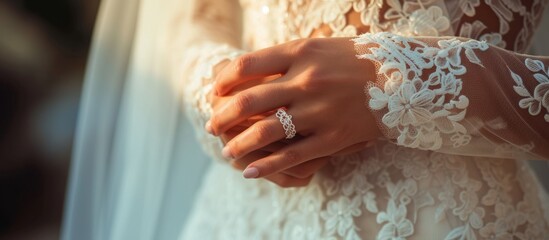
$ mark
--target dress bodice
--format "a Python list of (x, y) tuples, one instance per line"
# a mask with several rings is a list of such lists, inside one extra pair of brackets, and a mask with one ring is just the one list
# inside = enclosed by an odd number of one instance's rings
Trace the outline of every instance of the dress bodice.
[(406, 36), (457, 36), (475, 39), (484, 40), (491, 44), (519, 52), (525, 52), (543, 12), (544, 0), (523, 1), (517, 0), (502, 1), (490, 0), (485, 1), (475, 0), (319, 0), (240, 0), (243, 11), (244, 34), (243, 38), (244, 46), (251, 49), (257, 49), (292, 40), (311, 37), (351, 37), (367, 32), (390, 32)]

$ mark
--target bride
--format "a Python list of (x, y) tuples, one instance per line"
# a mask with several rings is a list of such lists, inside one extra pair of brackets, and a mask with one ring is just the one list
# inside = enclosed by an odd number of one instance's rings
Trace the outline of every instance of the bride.
[[(106, 47), (94, 47), (84, 99), (85, 110), (81, 117), (64, 226), (64, 238), (117, 239), (146, 239), (173, 238), (184, 220), (181, 205), (187, 205), (201, 172), (204, 179), (181, 237), (185, 239), (545, 239), (549, 237), (549, 199), (528, 166), (526, 159), (549, 159), (549, 62), (547, 58), (521, 54), (528, 48), (547, 1), (403, 0), (372, 1), (203, 0), (188, 2), (166, 2), (165, 6), (147, 1), (129, 6), (152, 12), (140, 15), (120, 15), (113, 1), (105, 3), (101, 14), (119, 16), (124, 28), (105, 27), (96, 34), (95, 43)], [(192, 122), (201, 147), (214, 161), (204, 174), (200, 169), (206, 160), (195, 148), (179, 117), (181, 107)], [(134, 41), (117, 42), (106, 36), (116, 36)], [(100, 83), (88, 81), (104, 77), (113, 81)], [(91, 120), (98, 112), (111, 117)], [(90, 100), (106, 90), (105, 98)], [(152, 41), (144, 35), (160, 35)], [(170, 10), (179, 18), (172, 22)]]

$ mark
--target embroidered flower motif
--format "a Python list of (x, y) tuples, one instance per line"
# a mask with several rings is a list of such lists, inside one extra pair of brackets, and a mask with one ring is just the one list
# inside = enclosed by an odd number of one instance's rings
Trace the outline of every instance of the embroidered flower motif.
[(459, 6), (465, 14), (465, 15), (470, 16), (474, 16), (475, 14), (475, 8), (480, 5), (480, 1), (478, 0), (459, 0), (458, 6), (459, 4)]
[(323, 1), (318, 3), (322, 6), (320, 6), (319, 10), (322, 11), (322, 22), (327, 24), (331, 24), (332, 30), (342, 30), (347, 24), (345, 17), (345, 13), (347, 13), (353, 6), (353, 2), (349, 1)]
[[(385, 78), (384, 90), (376, 86), (369, 87), (367, 92), (370, 96), (369, 105), (372, 110), (382, 110), (387, 109), (387, 113), (382, 117), (382, 123), (391, 130), (396, 130), (399, 134), (396, 139), (399, 145), (422, 149), (433, 150), (439, 149), (443, 143), (443, 135), (450, 134), (448, 138), (454, 147), (459, 147), (469, 144), (471, 137), (464, 126), (458, 122), (464, 119), (469, 102), (468, 97), (461, 95), (462, 85), (462, 80), (456, 77), (466, 73), (466, 69), (461, 62), (461, 53), (464, 52), (468, 62), (483, 66), (473, 49), (486, 50), (489, 46), (484, 42), (471, 40), (463, 42), (456, 39), (442, 40), (438, 41), (438, 47), (431, 47), (420, 41), (388, 33), (380, 33), (374, 34), (366, 33), (355, 39), (355, 44), (357, 48), (361, 45), (367, 46), (367, 52), (357, 56), (360, 58), (369, 59), (381, 64), (378, 75)], [(428, 71), (432, 71), (426, 80), (422, 76)]]
[(499, 219), (494, 223), (492, 222), (487, 224), (482, 228), (478, 231), (483, 238), (487, 239), (502, 240), (511, 240), (514, 238), (511, 234), (507, 232), (507, 226), (503, 220), (504, 219)]
[[(444, 214), (447, 209), (452, 209), (456, 207), (457, 203), (454, 198), (454, 189), (451, 187), (445, 187), (443, 191), (438, 194), (438, 198), (440, 202), (438, 206), (435, 211), (435, 220), (436, 222), (440, 222), (445, 216)], [(452, 186), (449, 184), (447, 184), (447, 186)]]
[(546, 122), (549, 122), (549, 67), (546, 71), (543, 62), (537, 60), (533, 60), (528, 57), (525, 61), (526, 66), (530, 71), (534, 73), (534, 78), (538, 81), (538, 85), (534, 88), (534, 95), (532, 96), (528, 89), (524, 85), (522, 79), (519, 75), (510, 70), (512, 78), (513, 78), (516, 84), (514, 87), (514, 91), (518, 94), (524, 98), (519, 101), (519, 106), (524, 109), (528, 109), (529, 114), (533, 116), (538, 115), (541, 111), (542, 107), (545, 108), (545, 112), (544, 118)]
[[(282, 232), (283, 236), (283, 239), (308, 239), (312, 240), (321, 238), (321, 234), (320, 213), (322, 204), (325, 200), (322, 191), (318, 185), (312, 185), (302, 190), (302, 196), (297, 204), (297, 209), (288, 214), (286, 218), (287, 220), (283, 226)], [(299, 194), (294, 192), (295, 196)]]
[(427, 9), (419, 9), (415, 11), (407, 18), (400, 18), (394, 26), (394, 31), (399, 34), (409, 36), (439, 36), (443, 32), (447, 31), (450, 26), (450, 22), (448, 18), (444, 15), (441, 8), (437, 6), (432, 6)]
[(356, 27), (349, 25), (347, 26), (346, 26), (342, 29), (339, 31), (335, 31), (332, 35), (332, 37), (354, 37), (357, 35), (357, 31)]
[[(463, 75), (466, 71), (465, 67), (461, 63), (461, 59), (460, 54), (463, 49), (469, 62), (476, 64), (480, 66), (483, 66), (481, 62), (476, 55), (472, 49), (477, 49), (483, 51), (488, 49), (488, 45), (486, 42), (482, 42), (474, 40), (470, 40), (465, 42), (455, 39), (450, 39), (448, 40), (442, 40), (437, 42), (441, 50), (437, 52), (435, 59), (435, 65), (439, 68), (436, 70), (443, 70), (447, 69), (450, 73), (456, 76)], [(429, 57), (428, 55), (425, 57)]]
[(370, 191), (365, 193), (363, 197), (363, 202), (366, 208), (369, 212), (376, 213), (379, 211), (377, 205), (376, 198), (376, 194), (373, 192)]
[(398, 126), (405, 126), (412, 125), (417, 126), (429, 121), (432, 117), (431, 110), (433, 106), (433, 101), (435, 94), (430, 89), (421, 89), (421, 81), (417, 79), (414, 83), (410, 82), (406, 82), (401, 85), (397, 93), (389, 97), (388, 106), (389, 112), (384, 116), (382, 120), (385, 125), (391, 128)]
[(353, 217), (360, 216), (361, 212), (359, 207), (361, 202), (359, 197), (355, 197), (351, 200), (347, 197), (342, 196), (336, 201), (330, 201), (328, 202), (326, 210), (321, 212), (321, 217), (326, 221), (325, 224), (326, 230), (330, 233), (337, 232), (338, 236), (344, 237), (351, 228), (354, 228)]
[[(472, 214), (476, 213), (478, 202), (479, 204), (479, 199), (476, 193), (483, 185), (478, 181), (469, 180), (467, 184), (466, 189), (459, 193), (459, 198), (462, 204), (453, 209), (453, 213), (460, 217), (461, 220), (466, 221), (469, 219)], [(479, 212), (478, 215), (483, 215), (479, 217), (481, 217), (485, 214)]]
[(484, 23), (478, 20), (475, 20), (475, 21), (471, 23), (467, 22), (462, 24), (461, 27), (460, 31), (458, 36), (466, 38), (474, 39), (478, 39), (480, 35), (487, 27)]
[(450, 48), (444, 48), (439, 51), (435, 57), (434, 61), (437, 68), (442, 69), (448, 69), (458, 75), (465, 73), (465, 67), (461, 65), (461, 60), (458, 52), (458, 48), (452, 47), (448, 47)]
[(480, 36), (479, 40), (484, 41), (495, 46), (497, 46), (501, 48), (505, 48), (506, 47), (506, 43), (503, 39), (503, 36), (499, 33), (487, 33)]
[[(412, 202), (411, 196), (416, 196), (418, 190), (417, 181), (410, 179), (400, 180), (396, 184), (392, 182), (388, 182), (385, 187), (389, 196), (389, 201), (386, 212), (380, 212), (377, 216), (377, 220), (379, 223), (387, 221), (392, 224), (398, 228), (406, 229), (408, 225), (406, 217), (407, 213), (406, 206)], [(404, 233), (408, 231), (400, 231), (402, 235), (408, 235)], [(420, 207), (418, 204), (414, 207)], [(414, 202), (415, 204), (420, 202)], [(380, 232), (384, 231), (382, 229)], [(393, 204), (392, 206), (389, 204)]]
[(471, 140), (472, 139), (471, 135), (456, 133), (450, 137), (450, 139), (453, 143), (453, 147), (456, 148), (467, 145)]
[(389, 199), (386, 212), (380, 212), (377, 216), (377, 223), (381, 224), (385, 223), (381, 229), (378, 234), (377, 239), (383, 240), (388, 239), (402, 239), (412, 235), (414, 231), (412, 222), (406, 218), (407, 210), (404, 204), (397, 205), (393, 199)]

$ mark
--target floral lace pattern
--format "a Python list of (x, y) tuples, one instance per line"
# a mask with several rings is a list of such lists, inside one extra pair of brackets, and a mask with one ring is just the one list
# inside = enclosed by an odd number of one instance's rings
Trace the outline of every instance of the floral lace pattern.
[(517, 74), (510, 70), (512, 77), (516, 84), (514, 87), (514, 91), (523, 98), (519, 102), (519, 106), (524, 109), (528, 109), (529, 114), (533, 116), (539, 115), (543, 107), (545, 110), (544, 120), (549, 123), (549, 68), (545, 69), (543, 62), (527, 58), (525, 61), (525, 66), (534, 74), (534, 78), (536, 79), (538, 83), (534, 90), (534, 95), (532, 95), (524, 85), (522, 78)]
[[(284, 189), (264, 180), (247, 180), (225, 164), (214, 164), (206, 176), (191, 217), (182, 235), (183, 239), (462, 239), (549, 239), (549, 199), (524, 161), (486, 157), (470, 157), (416, 149), (437, 149), (442, 143), (442, 136), (455, 147), (471, 146), (474, 133), (465, 128), (462, 123), (470, 103), (469, 96), (464, 95), (463, 76), (468, 72), (463, 63), (483, 68), (479, 57), (491, 44), (519, 51), (525, 51), (546, 0), (523, 1), (455, 0), (240, 0), (244, 13), (243, 49), (253, 50), (300, 38), (350, 36), (368, 32), (357, 44), (364, 44), (362, 57), (378, 61), (383, 84), (368, 87), (371, 107), (387, 111), (381, 119), (383, 125), (394, 130), (395, 138), (406, 148), (381, 140), (373, 147), (355, 154), (339, 157), (315, 176), (306, 188)], [(185, 102), (191, 108), (202, 108), (200, 91), (208, 91), (208, 84), (204, 77), (197, 77), (198, 84), (187, 90), (193, 95)], [(426, 35), (433, 36), (453, 35), (480, 40), (465, 41), (449, 39), (429, 43), (411, 38), (400, 37), (395, 34), (406, 36)], [(525, 97), (524, 106), (543, 105), (544, 86), (538, 92)], [(208, 152), (219, 158), (220, 146), (203, 143)], [(191, 116), (204, 118), (207, 110), (192, 110)], [(507, 124), (497, 119), (489, 124), (496, 130)], [(199, 50), (206, 56), (212, 55), (212, 47)], [(499, 19), (496, 27), (488, 23), (488, 18)], [(189, 71), (209, 72), (205, 68), (193, 68)], [(203, 122), (198, 121), (197, 128), (202, 129)]]
[[(468, 71), (462, 64), (461, 53), (465, 53), (468, 62), (483, 66), (473, 50), (487, 50), (488, 44), (474, 40), (463, 42), (456, 39), (442, 40), (438, 41), (438, 47), (432, 47), (421, 41), (403, 37), (389, 33), (367, 34), (354, 39), (356, 49), (365, 49), (366, 53), (357, 55), (362, 59), (369, 59), (380, 64), (378, 75), (384, 85), (383, 89), (376, 86), (370, 87), (368, 91), (370, 98), (369, 105), (372, 110), (388, 110), (381, 120), (390, 132), (396, 129), (398, 133), (397, 141), (399, 145), (415, 148), (431, 150), (439, 149), (442, 145), (443, 139), (442, 135), (448, 135), (455, 148), (468, 144), (471, 137), (465, 127), (459, 122), (464, 118), (470, 100), (461, 91), (463, 82), (459, 77)], [(427, 80), (422, 80), (428, 71), (431, 71)]]
[[(279, 26), (270, 30), (271, 39), (264, 39), (265, 43), (255, 42), (252, 46), (257, 48), (301, 38), (314, 37), (351, 37), (363, 33), (391, 32), (397, 34), (407, 36), (457, 36), (482, 40), (497, 46), (523, 52), (527, 50), (530, 40), (542, 15), (546, 0), (533, 0), (529, 4), (516, 0), (501, 1), (489, 0), (460, 0), (448, 1), (431, 0), (300, 0), (240, 0), (244, 9), (254, 13), (254, 18), (262, 16)], [(480, 10), (488, 18), (497, 18), (499, 25), (495, 28), (489, 28), (484, 21), (465, 17), (473, 17)], [(254, 32), (250, 32), (250, 38), (254, 39)]]
[(215, 167), (209, 174), (196, 207), (193, 219), (185, 232), (183, 239), (348, 239), (405, 239), (413, 237), (417, 239), (510, 239), (546, 239), (549, 235), (549, 217), (538, 210), (545, 204), (537, 195), (538, 191), (529, 168), (520, 161), (503, 161), (498, 159), (457, 156), (399, 147), (389, 143), (381, 143), (363, 152), (331, 160), (331, 166), (316, 176), (307, 188), (282, 189), (265, 180), (249, 181), (242, 178), (239, 173), (221, 165)]

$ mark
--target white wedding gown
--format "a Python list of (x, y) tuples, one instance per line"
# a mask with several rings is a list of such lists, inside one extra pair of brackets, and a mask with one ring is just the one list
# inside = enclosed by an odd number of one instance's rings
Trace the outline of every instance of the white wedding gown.
[[(184, 95), (203, 147), (217, 162), (209, 169), (182, 239), (545, 239), (549, 238), (549, 200), (522, 157), (540, 157), (548, 159), (549, 133), (549, 59), (518, 54), (494, 47), (498, 46), (520, 52), (526, 51), (547, 1), (535, 1), (524, 5), (519, 1), (436, 1), (432, 0), (348, 1), (299, 1), (279, 0), (263, 1), (241, 0), (243, 30), (238, 34), (237, 1), (196, 1), (196, 14), (185, 27), (197, 35), (185, 37), (187, 46), (182, 63), (186, 90)], [(362, 32), (367, 33), (355, 39), (358, 61), (372, 60), (378, 64), (378, 80), (368, 86), (369, 106), (379, 118), (378, 124), (390, 141), (381, 140), (375, 147), (334, 160), (315, 177), (308, 187), (285, 190), (265, 180), (246, 180), (219, 157), (220, 143), (202, 130), (210, 112), (205, 96), (211, 90), (212, 66), (225, 59), (231, 59), (246, 51), (251, 51), (299, 38), (355, 36)], [(461, 36), (460, 40), (441, 36)]]
[[(548, 158), (549, 94), (549, 59), (519, 54), (527, 50), (547, 1), (491, 0), (323, 0), (211, 0), (161, 1), (145, 0), (129, 4), (109, 1), (103, 4), (95, 39), (89, 67), (71, 175), (63, 235), (64, 239), (174, 239), (181, 230), (190, 201), (195, 201), (180, 237), (184, 239), (549, 239), (549, 199), (523, 158)], [(370, 149), (332, 160), (305, 188), (284, 189), (264, 180), (246, 180), (220, 156), (221, 143), (202, 130), (211, 110), (204, 98), (211, 88), (212, 69), (215, 64), (253, 50), (300, 38), (354, 36), (366, 32), (355, 40), (358, 61), (376, 61), (379, 67), (378, 79), (367, 87), (367, 101), (386, 137)], [(204, 173), (208, 158), (199, 152), (181, 113), (182, 109), (192, 122), (201, 147), (214, 161)], [(195, 199), (194, 193), (203, 172), (204, 181)], [(459, 40), (443, 36), (460, 36)]]

